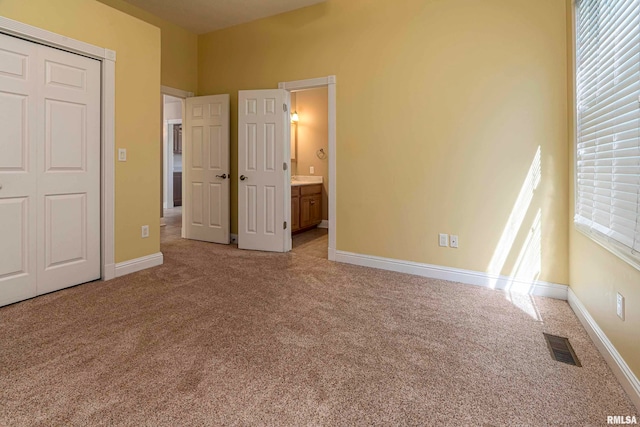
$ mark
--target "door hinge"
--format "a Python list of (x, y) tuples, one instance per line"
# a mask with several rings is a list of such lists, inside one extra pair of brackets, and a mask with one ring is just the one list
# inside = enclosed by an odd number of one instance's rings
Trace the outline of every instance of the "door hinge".
[(288, 166), (286, 162), (283, 162), (283, 169), (285, 172), (288, 168)]
[(285, 104), (283, 104), (283, 111), (286, 112), (287, 112), (287, 105)]
[(283, 229), (285, 229), (286, 231), (287, 227), (287, 223), (285, 220), (283, 224)]

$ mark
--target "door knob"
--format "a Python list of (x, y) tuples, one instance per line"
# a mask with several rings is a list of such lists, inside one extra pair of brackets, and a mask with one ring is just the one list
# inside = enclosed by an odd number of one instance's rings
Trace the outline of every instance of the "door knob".
[(240, 178), (240, 180), (244, 181), (245, 180), (249, 178), (243, 175), (241, 175)]
[(225, 174), (221, 174), (223, 175), (217, 175), (215, 176), (219, 178), (226, 179), (227, 177), (227, 175)]

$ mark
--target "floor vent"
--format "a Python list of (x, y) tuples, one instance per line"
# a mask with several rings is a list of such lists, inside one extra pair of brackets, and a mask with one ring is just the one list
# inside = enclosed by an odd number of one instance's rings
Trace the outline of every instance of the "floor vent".
[(581, 367), (581, 364), (576, 355), (568, 339), (568, 338), (543, 333), (547, 342), (548, 347), (554, 360), (576, 366)]

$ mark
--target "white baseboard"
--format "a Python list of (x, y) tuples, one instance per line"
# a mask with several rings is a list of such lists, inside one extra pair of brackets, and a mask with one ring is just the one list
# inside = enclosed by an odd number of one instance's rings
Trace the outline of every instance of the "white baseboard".
[(568, 286), (564, 285), (541, 281), (535, 281), (531, 282), (511, 277), (475, 271), (392, 259), (368, 255), (357, 254), (338, 250), (335, 254), (335, 260), (339, 262), (416, 275), (430, 278), (446, 280), (523, 294), (547, 297), (563, 300), (567, 300)]
[(230, 233), (230, 243), (233, 244), (237, 244), (238, 242), (238, 238), (237, 234)]
[(317, 228), (328, 229), (329, 227), (329, 221), (327, 220), (322, 220), (322, 221), (317, 227)]
[(571, 289), (568, 290), (568, 301), (570, 306), (604, 358), (638, 410), (640, 411), (640, 381), (634, 374), (609, 339), (589, 313), (586, 308)]
[(158, 266), (163, 264), (163, 254), (160, 252), (154, 254), (118, 263), (115, 266), (115, 276), (119, 277), (153, 267)]

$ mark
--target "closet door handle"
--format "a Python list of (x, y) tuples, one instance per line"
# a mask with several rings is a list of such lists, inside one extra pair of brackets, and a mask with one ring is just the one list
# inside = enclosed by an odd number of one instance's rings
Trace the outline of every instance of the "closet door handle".
[(249, 178), (243, 175), (241, 175), (240, 178), (240, 180), (244, 181), (245, 180)]
[(219, 178), (226, 179), (227, 177), (227, 175), (225, 174), (221, 174), (223, 175), (217, 175), (215, 176)]

